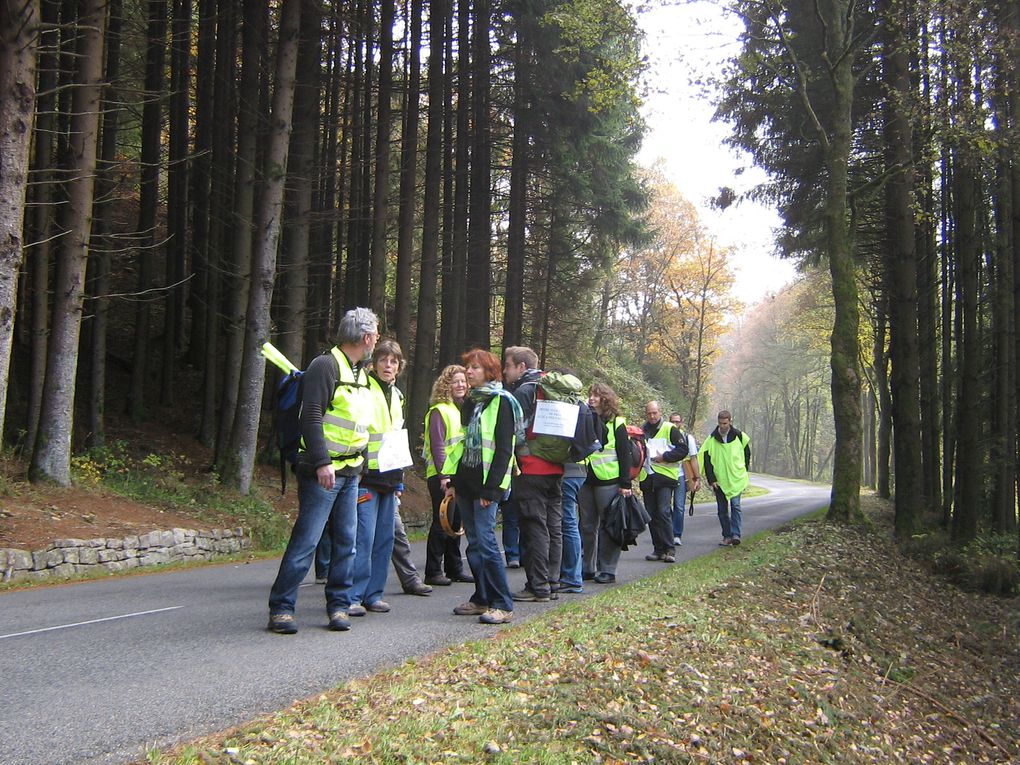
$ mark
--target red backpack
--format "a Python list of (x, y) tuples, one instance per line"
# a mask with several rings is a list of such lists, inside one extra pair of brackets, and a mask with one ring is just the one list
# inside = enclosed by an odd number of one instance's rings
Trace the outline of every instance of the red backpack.
[(640, 426), (628, 425), (626, 427), (631, 453), (631, 459), (630, 480), (636, 480), (644, 464), (647, 457), (647, 448), (644, 432)]

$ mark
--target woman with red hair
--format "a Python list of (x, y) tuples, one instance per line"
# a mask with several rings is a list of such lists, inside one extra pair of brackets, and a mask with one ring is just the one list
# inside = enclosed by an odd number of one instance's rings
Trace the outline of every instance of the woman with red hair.
[(516, 398), (502, 388), (500, 359), (494, 355), (479, 348), (465, 353), (462, 359), (469, 391), (461, 410), (461, 419), (465, 429), (463, 448), (448, 492), (454, 495), (468, 542), (466, 551), (468, 562), (475, 579), (475, 591), (469, 600), (453, 609), (457, 615), (477, 615), (485, 624), (504, 624), (513, 618), (513, 601), (496, 535), (496, 511), (510, 484), (515, 443), (523, 424), (523, 415)]

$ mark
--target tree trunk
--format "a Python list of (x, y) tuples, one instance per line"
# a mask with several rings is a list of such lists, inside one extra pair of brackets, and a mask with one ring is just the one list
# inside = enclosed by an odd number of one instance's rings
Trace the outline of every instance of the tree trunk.
[(953, 188), (955, 231), (954, 243), (962, 326), (958, 339), (959, 357), (956, 433), (956, 475), (953, 514), (951, 531), (954, 540), (961, 543), (972, 540), (977, 535), (983, 473), (984, 455), (981, 429), (983, 404), (981, 335), (978, 318), (979, 278), (981, 251), (977, 227), (978, 182), (979, 172), (978, 161), (970, 141), (976, 133), (976, 118), (969, 103), (972, 86), (968, 63), (960, 61), (957, 68), (957, 100), (961, 122), (957, 145), (953, 147)]
[(412, 0), (410, 7), (410, 33), (403, 120), (400, 165), (397, 256), (395, 282), (394, 311), (394, 333), (398, 342), (407, 354), (410, 350), (411, 330), (411, 300), (415, 213), (417, 208), (417, 196), (416, 192), (418, 152), (418, 125), (420, 117), (421, 55), (423, 0)]
[(205, 259), (209, 249), (211, 156), (213, 131), (213, 111), (216, 41), (216, 0), (199, 0), (199, 19), (197, 49), (196, 95), (194, 128), (195, 142), (191, 178), (191, 249), (192, 271), (195, 275), (189, 294), (191, 310), (191, 325), (189, 351), (192, 363), (199, 370), (205, 365), (206, 319), (214, 313), (208, 304), (207, 285), (210, 270)]
[(443, 103), (443, 63), (445, 19), (450, 10), (449, 0), (430, 0), (430, 36), (428, 79), (428, 110), (421, 264), (419, 287), (418, 314), (409, 420), (415, 423), (422, 421), (426, 409), (433, 376), (436, 338), (438, 255), (441, 216), (440, 197), (442, 167)]
[(262, 40), (267, 23), (268, 5), (265, 0), (245, 0), (242, 13), (242, 67), (238, 101), (237, 158), (234, 182), (234, 205), (230, 273), (236, 276), (227, 295), (226, 346), (223, 363), (223, 377), (217, 422), (215, 463), (221, 468), (235, 419), (245, 336), (245, 318), (251, 281), (251, 266), (255, 200), (257, 180), (256, 175), (260, 109), (259, 79), (265, 64), (265, 52)]
[(110, 253), (113, 248), (113, 197), (116, 186), (117, 146), (121, 108), (118, 88), (122, 22), (122, 2), (114, 0), (110, 2), (108, 26), (106, 36), (106, 61), (104, 73), (107, 84), (103, 99), (102, 135), (100, 155), (97, 167), (96, 195), (92, 232), (93, 254), (86, 271), (89, 299), (88, 313), (91, 317), (90, 328), (88, 379), (88, 430), (85, 441), (88, 448), (102, 447), (105, 443), (105, 412), (107, 369), (107, 339), (109, 300), (106, 295), (109, 291)]
[(169, 98), (169, 145), (167, 214), (168, 226), (165, 272), (166, 283), (163, 356), (160, 393), (160, 401), (165, 407), (175, 403), (175, 371), (177, 354), (183, 345), (185, 278), (187, 267), (188, 223), (188, 171), (191, 47), (191, 0), (174, 0), (172, 15), (171, 54), (171, 92)]
[(456, 307), (462, 302), (458, 299), (463, 283), (463, 273), (457, 270), (458, 262), (455, 256), (455, 192), (456, 180), (455, 169), (456, 141), (455, 124), (456, 112), (453, 100), (456, 67), (453, 49), (453, 9), (446, 18), (444, 55), (445, 63), (443, 94), (444, 129), (443, 170), (444, 185), (443, 196), (443, 216), (441, 313), (438, 364), (440, 369), (456, 360), (458, 349), (454, 344), (457, 330)]
[(30, 477), (32, 481), (49, 480), (65, 486), (71, 483), (70, 467), (73, 410), (83, 295), (83, 285), (91, 228), (95, 178), (105, 23), (106, 0), (86, 0), (82, 5), (78, 29), (77, 62), (71, 106), (69, 141), (69, 171), (65, 184), (67, 202), (62, 211), (60, 228), (63, 233), (58, 259), (53, 318), (41, 411), (39, 434), (31, 460)]
[(265, 169), (265, 189), (261, 197), (257, 218), (255, 249), (252, 264), (252, 284), (249, 301), (241, 383), (234, 429), (231, 438), (225, 480), (243, 494), (249, 494), (251, 490), (266, 364), (260, 353), (261, 346), (269, 336), (271, 307), (280, 232), (280, 221), (287, 170), (300, 28), (301, 0), (283, 0), (280, 16), (274, 91), (270, 125), (271, 131)]
[(23, 453), (30, 457), (34, 449), (38, 430), (49, 338), (49, 302), (52, 250), (54, 150), (57, 121), (55, 116), (58, 55), (58, 35), (59, 9), (57, 0), (44, 0), (40, 9), (43, 26), (50, 26), (50, 31), (41, 31), (39, 44), (38, 91), (35, 106), (35, 131), (33, 155), (33, 172), (34, 188), (29, 189), (29, 197), (33, 205), (30, 215), (30, 241), (34, 243), (28, 254), (28, 273), (30, 314), (30, 360), (26, 431)]
[(380, 0), (380, 5), (378, 99), (376, 129), (375, 170), (373, 202), (373, 218), (370, 259), (371, 269), (369, 304), (385, 325), (387, 321), (386, 316), (387, 237), (390, 214), (389, 196), (391, 153), (390, 148), (393, 50), (393, 27), (395, 15), (394, 0)]
[(891, 174), (885, 185), (885, 232), (887, 256), (886, 287), (889, 297), (892, 418), (894, 425), (895, 501), (895, 534), (900, 539), (908, 539), (916, 530), (922, 518), (923, 488), (921, 466), (920, 372), (917, 321), (917, 258), (912, 196), (913, 178), (912, 134), (909, 113), (913, 100), (907, 47), (910, 43), (904, 21), (914, 18), (909, 0), (884, 0), (882, 33), (885, 95), (884, 112), (884, 137), (886, 165)]
[(514, 53), (514, 90), (512, 155), (511, 160), (507, 244), (507, 262), (502, 343), (503, 348), (521, 344), (522, 339), (524, 305), (523, 292), (524, 288), (525, 248), (528, 204), (529, 162), (529, 109), (527, 91), (530, 70), (529, 25), (528, 11), (525, 4), (518, 5), (514, 16), (517, 38)]
[(159, 238), (157, 234), (161, 155), (163, 79), (167, 26), (167, 0), (147, 0), (148, 14), (144, 102), (142, 107), (139, 216), (135, 237), (138, 271), (137, 287), (139, 299), (136, 304), (131, 382), (128, 399), (128, 414), (133, 422), (139, 422), (145, 417), (145, 388), (148, 378), (150, 336), (151, 300), (150, 292), (154, 284), (156, 249)]
[(473, 7), (473, 20), (471, 44), (472, 58), (472, 113), (469, 221), (465, 327), (465, 347), (490, 348), (491, 302), (491, 151), (490, 96), (491, 49), (489, 38), (491, 7), (489, 0), (475, 0)]
[(831, 342), (831, 387), (836, 441), (835, 446), (832, 496), (827, 518), (842, 522), (859, 522), (862, 518), (859, 495), (861, 468), (861, 431), (859, 317), (857, 277), (849, 231), (848, 172), (852, 130), (851, 110), (854, 92), (853, 56), (848, 55), (848, 47), (853, 39), (852, 8), (848, 0), (829, 0), (821, 4), (821, 14), (831, 33), (827, 58), (833, 64), (830, 72), (832, 88), (831, 122), (825, 156), (827, 174), (823, 215), (825, 223), (825, 247), (829, 262), (835, 313)]
[(23, 230), (33, 116), (39, 28), (39, 4), (34, 0), (0, 3), (0, 157), (4, 157), (0, 165), (0, 445), (3, 440), (9, 377), (17, 302), (18, 276), (24, 256)]

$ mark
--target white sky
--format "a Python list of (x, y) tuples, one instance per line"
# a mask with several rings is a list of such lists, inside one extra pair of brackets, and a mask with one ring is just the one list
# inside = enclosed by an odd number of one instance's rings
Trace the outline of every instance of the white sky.
[(680, 3), (639, 12), (638, 21), (646, 36), (645, 51), (649, 64), (647, 79), (651, 87), (642, 111), (649, 128), (638, 159), (645, 167), (662, 160), (666, 177), (696, 206), (703, 222), (721, 244), (734, 247), (735, 297), (749, 305), (776, 291), (795, 277), (794, 264), (773, 256), (773, 230), (780, 223), (777, 211), (752, 201), (740, 201), (723, 212), (711, 207), (708, 200), (718, 194), (720, 187), (728, 186), (741, 194), (764, 179), (764, 172), (753, 166), (750, 159), (722, 143), (729, 133), (727, 125), (712, 121), (713, 107), (708, 95), (690, 82), (693, 78), (719, 74), (723, 60), (738, 50), (739, 21), (707, 1), (688, 4)]

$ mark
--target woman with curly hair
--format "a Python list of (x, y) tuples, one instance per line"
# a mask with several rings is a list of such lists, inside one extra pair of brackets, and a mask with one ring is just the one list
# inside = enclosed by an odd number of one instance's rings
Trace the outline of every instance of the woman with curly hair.
[(433, 384), (430, 399), (430, 407), (424, 418), (424, 451), (427, 484), (432, 504), (432, 520), (428, 535), (425, 568), (425, 583), (429, 585), (447, 586), (456, 581), (474, 581), (464, 570), (459, 537), (450, 537), (441, 526), (439, 509), (456, 466), (464, 435), (459, 408), (468, 394), (464, 367), (456, 364), (445, 367)]
[(607, 384), (597, 382), (590, 386), (588, 402), (605, 425), (608, 435), (607, 442), (601, 450), (589, 456), (587, 478), (578, 495), (583, 562), (581, 578), (603, 584), (615, 582), (615, 573), (622, 548), (607, 535), (600, 532), (602, 516), (617, 494), (629, 497), (632, 491), (631, 470), (631, 454), (626, 427), (626, 420), (619, 415), (619, 400), (614, 390)]

